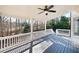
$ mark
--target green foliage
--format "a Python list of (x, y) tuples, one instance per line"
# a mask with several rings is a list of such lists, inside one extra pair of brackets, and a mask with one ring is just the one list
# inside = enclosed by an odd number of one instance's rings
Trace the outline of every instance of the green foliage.
[(55, 23), (55, 21), (53, 20), (49, 20), (51, 21), (48, 21), (46, 26), (48, 30), (49, 29), (51, 28), (54, 27)]
[(23, 33), (27, 33), (30, 32), (30, 25), (27, 23), (26, 22), (24, 28)]
[(57, 21), (52, 20), (47, 22), (47, 29), (50, 28), (52, 28), (55, 32), (57, 28), (58, 29), (70, 29), (69, 19), (67, 17), (63, 16), (61, 16), (60, 21), (58, 20), (59, 21), (55, 20)]

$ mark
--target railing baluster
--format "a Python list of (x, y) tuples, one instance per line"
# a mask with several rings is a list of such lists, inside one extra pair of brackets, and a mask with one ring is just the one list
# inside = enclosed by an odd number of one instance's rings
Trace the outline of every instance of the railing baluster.
[(16, 38), (16, 45), (17, 43), (17, 36)]
[(15, 45), (16, 43), (16, 36), (15, 38)]
[(9, 40), (9, 44), (11, 47), (11, 37)]
[(12, 38), (12, 42), (14, 46), (14, 38)]
[(18, 43), (18, 36), (16, 42)]
[(13, 44), (13, 37), (12, 39), (12, 46)]
[(19, 38), (18, 36), (18, 44), (19, 42), (20, 36)]
[(7, 40), (7, 48), (8, 46), (8, 38)]
[(2, 48), (2, 39), (1, 41), (1, 50)]
[(17, 36), (16, 38), (16, 45), (17, 43)]
[(7, 47), (7, 39), (5, 39), (5, 47)]
[(8, 46), (10, 46), (10, 42), (8, 38)]
[(19, 43), (21, 39), (21, 36), (18, 41)]
[(5, 38), (4, 40), (4, 49), (5, 47)]
[(14, 38), (14, 46), (15, 44), (15, 36)]
[(21, 41), (19, 42), (22, 42), (23, 38), (19, 40)]
[(11, 47), (12, 45), (12, 37), (11, 39)]
[(19, 44), (20, 35), (18, 38), (18, 42)]
[(11, 47), (12, 45), (12, 37), (11, 39)]
[(18, 42), (18, 36), (17, 38), (17, 44)]
[(4, 40), (2, 40), (2, 48), (4, 48)]
[(9, 40), (9, 46), (11, 46), (11, 37)]

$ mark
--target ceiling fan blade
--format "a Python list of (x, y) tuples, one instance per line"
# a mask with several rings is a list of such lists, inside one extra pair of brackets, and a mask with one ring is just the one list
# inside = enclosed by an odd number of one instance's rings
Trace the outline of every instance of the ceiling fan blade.
[(54, 10), (48, 10), (48, 12), (57, 12)]
[(45, 5), (45, 9), (49, 9), (47, 7), (49, 6)]
[(44, 12), (44, 11), (41, 12), (37, 14), (45, 13)]
[(52, 5), (47, 8), (50, 9), (55, 6), (53, 5)]
[(45, 9), (39, 8), (37, 9), (43, 10)]

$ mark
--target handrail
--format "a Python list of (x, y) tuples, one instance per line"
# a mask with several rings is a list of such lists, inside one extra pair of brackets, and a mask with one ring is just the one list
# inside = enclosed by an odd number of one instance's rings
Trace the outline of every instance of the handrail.
[[(23, 33), (16, 35), (8, 36), (4, 37), (0, 37), (0, 52), (7, 51), (16, 47), (17, 46), (19, 46), (32, 41), (30, 37), (30, 33), (31, 35), (30, 31), (29, 33)], [(33, 40), (43, 37), (51, 33), (50, 30), (51, 31), (49, 28), (46, 33), (43, 29), (43, 31), (39, 31), (33, 32)], [(48, 33), (49, 31), (50, 33)]]
[(70, 36), (70, 30), (68, 29), (56, 29), (56, 35), (68, 36)]

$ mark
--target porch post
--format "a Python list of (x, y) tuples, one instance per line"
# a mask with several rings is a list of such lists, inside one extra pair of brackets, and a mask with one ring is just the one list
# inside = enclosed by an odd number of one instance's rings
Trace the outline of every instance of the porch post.
[(47, 21), (45, 19), (45, 33), (46, 31), (46, 27)]
[(74, 25), (73, 19), (73, 15), (71, 11), (70, 10), (70, 15), (71, 23), (71, 27), (70, 36), (73, 37), (74, 33), (74, 27), (73, 23)]
[(32, 53), (32, 47), (33, 41), (32, 43), (33, 39), (33, 19), (31, 19), (30, 21), (31, 25), (30, 23), (31, 27), (30, 25), (31, 35), (31, 40), (30, 49), (29, 53)]
[(33, 20), (31, 20), (31, 41), (33, 38), (32, 39), (33, 34)]

